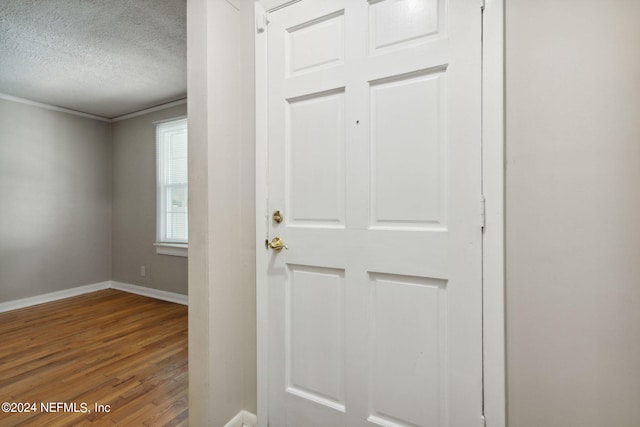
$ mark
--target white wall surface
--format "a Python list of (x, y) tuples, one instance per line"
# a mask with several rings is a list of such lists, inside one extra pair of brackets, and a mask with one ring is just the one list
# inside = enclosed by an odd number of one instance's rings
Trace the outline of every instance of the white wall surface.
[(108, 123), (24, 104), (0, 99), (0, 302), (35, 296), (70, 288), (109, 280), (111, 276), (111, 130)]
[(189, 308), (190, 426), (223, 426), (243, 409), (255, 412), (256, 403), (255, 344), (255, 194), (254, 185), (255, 169), (253, 65), (253, 2), (249, 0), (234, 1), (216, 0), (189, 0), (187, 14), (188, 26), (189, 160), (190, 199), (189, 212), (190, 234), (189, 265)]
[[(507, 333), (508, 425), (513, 427), (634, 426), (640, 425), (640, 369), (640, 223), (640, 56), (636, 45), (640, 37), (640, 3), (634, 0), (606, 2), (568, 0), (556, 1), (509, 0), (506, 5)], [(242, 139), (241, 123), (252, 123), (251, 117), (240, 121), (243, 104), (238, 95), (247, 79), (239, 73), (238, 15), (228, 1), (189, 0), (189, 52), (190, 182), (198, 187), (191, 200), (192, 254), (190, 258), (190, 416), (193, 425), (222, 425), (242, 408), (252, 410), (255, 405), (252, 337), (253, 331), (252, 280), (242, 272), (253, 256), (242, 229), (244, 210), (253, 208), (244, 196), (254, 194), (243, 174), (249, 172), (250, 142)]]
[(640, 5), (637, 0), (597, 1), (593, 0), (507, 0), (506, 5), (506, 81), (507, 301), (508, 425), (512, 427), (636, 427), (640, 425), (640, 168)]

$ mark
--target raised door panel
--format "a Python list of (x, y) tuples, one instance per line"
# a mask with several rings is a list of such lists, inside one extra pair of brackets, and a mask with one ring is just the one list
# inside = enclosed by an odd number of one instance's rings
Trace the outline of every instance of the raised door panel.
[(344, 371), (345, 353), (345, 295), (344, 270), (294, 265), (289, 265), (289, 278), (285, 298), (287, 307), (286, 326), (286, 382), (287, 392), (303, 398), (340, 411), (345, 411), (345, 375)]
[(370, 410), (368, 421), (375, 424), (391, 427), (410, 426), (433, 427), (443, 427), (447, 425), (446, 409), (447, 365), (446, 357), (447, 297), (445, 280), (422, 277), (377, 273), (370, 273), (370, 305), (372, 313), (370, 322), (370, 384), (369, 399)]
[(344, 11), (338, 11), (302, 24), (297, 25), (287, 30), (286, 38), (287, 50), (286, 68), (288, 76), (292, 76), (312, 72), (344, 63), (345, 50), (344, 37)]
[(445, 1), (433, 0), (370, 0), (369, 16), (370, 36), (370, 49), (372, 53), (382, 52), (395, 48), (401, 48), (407, 45), (412, 45), (423, 43), (441, 32), (444, 21)]
[(446, 171), (445, 97), (446, 81), (445, 68), (435, 69), (373, 82), (370, 92), (371, 128), (370, 137), (371, 153), (371, 227), (432, 227), (444, 228), (446, 224), (446, 189), (444, 175)]
[(345, 218), (345, 158), (344, 135), (344, 90), (341, 89), (288, 100), (287, 168), (286, 182), (289, 202), (288, 214), (291, 219), (287, 225), (344, 227)]

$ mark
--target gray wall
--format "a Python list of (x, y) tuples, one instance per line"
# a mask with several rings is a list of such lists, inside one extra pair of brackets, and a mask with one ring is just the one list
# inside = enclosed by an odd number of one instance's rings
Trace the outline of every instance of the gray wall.
[(107, 123), (0, 99), (0, 303), (108, 280), (111, 276), (111, 130)]
[(512, 427), (637, 427), (640, 423), (640, 184), (640, 2), (636, 0), (597, 1), (593, 0), (510, 0), (506, 2), (506, 118), (507, 162), (506, 191), (508, 423)]
[[(183, 294), (187, 294), (187, 258), (157, 254), (153, 244), (156, 240), (156, 146), (154, 122), (187, 115), (187, 104), (178, 106), (113, 123), (113, 249), (112, 280)], [(142, 264), (147, 268), (145, 277), (140, 274)]]

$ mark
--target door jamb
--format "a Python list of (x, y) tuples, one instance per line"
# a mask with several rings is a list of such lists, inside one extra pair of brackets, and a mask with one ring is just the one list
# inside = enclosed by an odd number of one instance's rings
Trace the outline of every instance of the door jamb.
[(485, 226), (483, 232), (483, 378), (484, 413), (486, 427), (506, 427), (505, 299), (505, 201), (504, 196), (505, 174), (504, 152), (505, 148), (504, 119), (504, 0), (486, 0), (483, 12), (482, 66), (482, 169), (483, 195), (485, 199)]
[(269, 352), (268, 327), (268, 297), (267, 286), (268, 252), (262, 249), (268, 236), (268, 188), (267, 184), (268, 170), (268, 101), (267, 27), (267, 13), (259, 0), (254, 3), (255, 29), (255, 43), (256, 133), (255, 137), (256, 147), (256, 290), (257, 386), (257, 427), (268, 427), (268, 356)]
[[(506, 427), (505, 297), (505, 267), (504, 140), (504, 0), (486, 0), (483, 13), (482, 66), (482, 171), (483, 192), (486, 202), (485, 225), (483, 232), (483, 368), (484, 417), (487, 427)], [(268, 235), (267, 182), (268, 155), (267, 150), (267, 83), (267, 41), (266, 28), (260, 29), (261, 25), (266, 25), (266, 13), (262, 3), (271, 10), (286, 6), (291, 0), (260, 0), (255, 3), (256, 36), (255, 40), (256, 96), (256, 264), (257, 366), (257, 409), (258, 427), (268, 427), (268, 308), (267, 279), (264, 273), (267, 269), (268, 253), (260, 251)]]

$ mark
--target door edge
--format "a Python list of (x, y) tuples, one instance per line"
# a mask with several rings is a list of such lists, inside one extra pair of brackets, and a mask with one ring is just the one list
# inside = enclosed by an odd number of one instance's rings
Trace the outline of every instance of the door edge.
[(506, 427), (506, 376), (505, 329), (505, 198), (504, 194), (505, 178), (504, 153), (505, 149), (504, 112), (504, 0), (486, 0), (482, 16), (482, 127), (482, 176), (483, 194), (486, 201), (485, 226), (483, 232), (483, 257), (482, 261), (483, 275), (483, 409), (487, 427)]
[(268, 89), (267, 60), (267, 13), (260, 2), (256, 2), (254, 6), (255, 38), (255, 47), (256, 133), (255, 137), (256, 145), (256, 279), (256, 322), (257, 404), (257, 427), (268, 427), (268, 405), (268, 312), (267, 273), (268, 261), (266, 251), (261, 251), (268, 232), (267, 211), (268, 189), (267, 183), (268, 159), (268, 105), (267, 101)]

